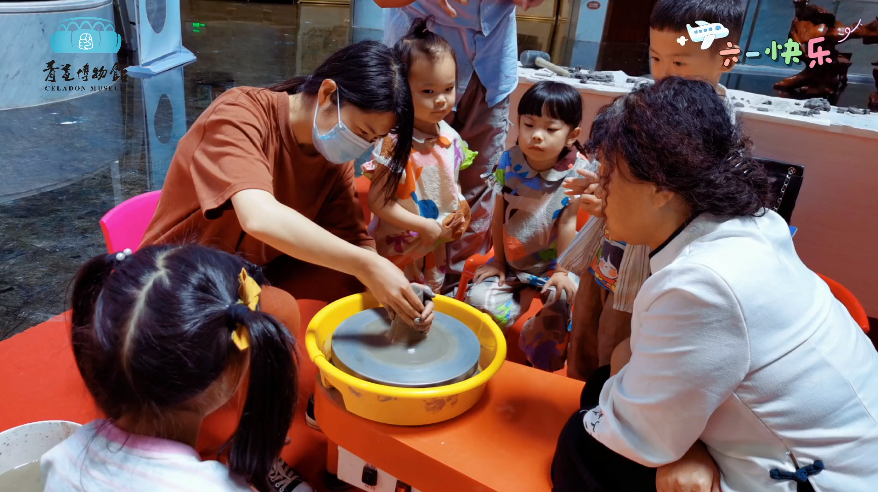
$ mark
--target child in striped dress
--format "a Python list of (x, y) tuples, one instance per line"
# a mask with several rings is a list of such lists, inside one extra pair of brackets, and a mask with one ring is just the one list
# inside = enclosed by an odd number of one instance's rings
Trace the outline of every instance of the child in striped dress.
[(591, 164), (577, 149), (582, 109), (580, 96), (574, 88), (565, 84), (546, 81), (532, 86), (523, 96), (519, 105), (519, 145), (504, 153), (494, 173), (485, 175), (487, 181), (497, 194), (493, 226), (495, 257), (476, 271), (474, 283), (467, 291), (467, 303), (491, 315), (503, 329), (512, 324), (528, 309), (535, 295), (542, 295), (544, 307), (535, 317), (526, 323), (519, 344), (535, 367), (546, 370), (556, 370), (562, 368), (566, 359), (567, 329), (571, 304), (577, 287), (577, 280), (568, 276), (568, 271), (556, 265), (556, 259), (568, 246), (575, 235), (579, 198), (566, 196), (561, 183)]

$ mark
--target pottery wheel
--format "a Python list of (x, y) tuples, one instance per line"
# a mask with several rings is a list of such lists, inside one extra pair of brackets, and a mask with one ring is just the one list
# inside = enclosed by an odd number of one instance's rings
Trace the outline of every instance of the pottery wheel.
[(464, 380), (477, 371), (480, 354), (480, 343), (475, 334), (460, 321), (443, 313), (435, 312), (435, 319), (429, 332), (423, 339), (409, 344), (405, 342), (394, 342), (387, 336), (391, 323), (385, 309), (379, 308), (359, 312), (341, 323), (334, 333), (332, 339), (332, 360), (335, 365), (355, 376), (380, 384), (402, 387), (427, 387), (445, 385)]

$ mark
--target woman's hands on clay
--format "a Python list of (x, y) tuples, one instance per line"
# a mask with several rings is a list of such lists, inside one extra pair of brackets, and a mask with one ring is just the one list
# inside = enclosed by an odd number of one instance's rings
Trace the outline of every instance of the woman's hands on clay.
[(599, 178), (596, 173), (582, 169), (578, 169), (577, 172), (580, 176), (575, 178), (566, 178), (562, 185), (565, 189), (564, 193), (569, 196), (580, 195), (581, 204), (580, 208), (584, 210), (591, 215), (599, 218), (603, 217), (603, 200), (595, 196), (595, 192), (599, 189)]
[(424, 310), (419, 318), (413, 326), (415, 329), (425, 333), (429, 332), (435, 317), (435, 303), (431, 300), (426, 302)]
[(498, 281), (498, 285), (502, 286), (505, 282), (505, 276), (506, 270), (505, 265), (499, 265), (497, 261), (491, 261), (493, 262), (486, 263), (478, 267), (474, 276), (474, 281), (476, 284), (480, 283), (484, 280), (495, 276), (499, 277)]
[(573, 302), (577, 289), (575, 284), (566, 272), (555, 272), (541, 290), (541, 294), (546, 293), (551, 287), (555, 287), (557, 293), (560, 299), (560, 294), (562, 291), (566, 293), (567, 297), (567, 303), (570, 304)]
[(363, 273), (356, 276), (383, 306), (395, 314), (400, 316), (410, 326), (414, 326), (414, 319), (424, 315), (425, 307), (419, 298), (411, 288), (411, 284), (405, 277), (400, 269), (390, 261), (374, 253), (371, 259), (363, 268)]
[[(424, 333), (428, 333), (435, 318), (435, 306), (432, 300), (430, 300), (424, 305), (424, 309), (419, 316), (416, 317), (416, 322), (413, 320), (410, 322), (404, 318), (410, 326)], [(391, 321), (395, 320), (397, 312), (385, 304), (388, 315)], [(417, 285), (426, 290), (431, 290), (430, 288), (422, 284), (412, 283), (408, 285)]]
[(701, 441), (697, 441), (681, 459), (675, 462), (657, 468), (656, 483), (657, 492), (721, 492), (720, 481), (720, 473), (715, 463)]

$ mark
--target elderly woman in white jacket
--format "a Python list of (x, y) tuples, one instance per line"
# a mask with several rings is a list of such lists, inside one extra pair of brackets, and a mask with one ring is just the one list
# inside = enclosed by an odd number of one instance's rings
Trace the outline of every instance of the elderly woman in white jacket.
[[(611, 377), (609, 368), (602, 368), (587, 382), (581, 411), (572, 417), (560, 436), (552, 471), (555, 492), (657, 490), (656, 469), (676, 462), (676, 476), (685, 475), (680, 466), (698, 470), (711, 457), (720, 471), (712, 488), (669, 487), (678, 490), (857, 492), (878, 491), (878, 353), (841, 303), (834, 298), (827, 285), (798, 258), (785, 220), (763, 206), (769, 201), (766, 172), (752, 158), (739, 124), (730, 122), (725, 103), (708, 84), (671, 77), (625, 96), (603, 110), (594, 123), (589, 144), (602, 164), (598, 197), (603, 199), (607, 227), (614, 239), (651, 247), (651, 275), (635, 299), (628, 362)], [(659, 489), (668, 490), (659, 471)]]

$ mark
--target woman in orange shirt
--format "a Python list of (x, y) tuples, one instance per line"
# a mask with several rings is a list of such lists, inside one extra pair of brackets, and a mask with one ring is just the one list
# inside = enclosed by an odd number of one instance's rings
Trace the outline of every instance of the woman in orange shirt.
[[(386, 46), (375, 42), (364, 42), (345, 47), (329, 57), (312, 75), (298, 77), (267, 88), (237, 87), (224, 93), (208, 107), (178, 144), (155, 215), (142, 244), (194, 242), (239, 254), (252, 263), (261, 266), (272, 285), (295, 297), (331, 301), (367, 287), (381, 302), (412, 323), (415, 317), (430, 323), (432, 317), (409, 287), (409, 282), (393, 264), (376, 254), (355, 193), (353, 161), (393, 130), (400, 138), (392, 161), (401, 170), (410, 150), (412, 131), (412, 102), (405, 69)], [(296, 302), (288, 295), (269, 288), (263, 297), (262, 309), (278, 316), (295, 335), (299, 323)]]

